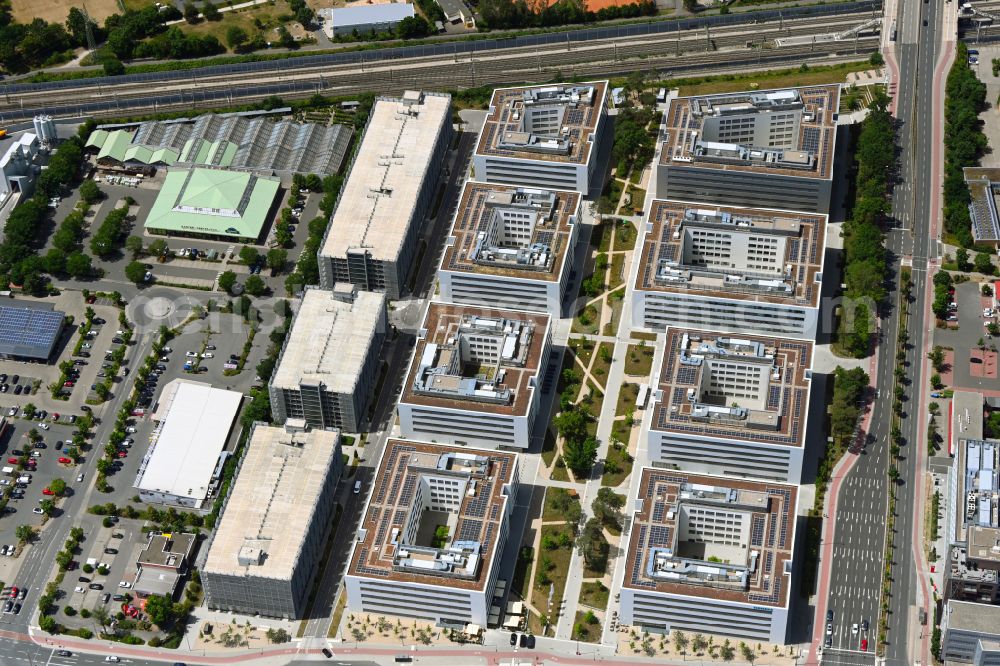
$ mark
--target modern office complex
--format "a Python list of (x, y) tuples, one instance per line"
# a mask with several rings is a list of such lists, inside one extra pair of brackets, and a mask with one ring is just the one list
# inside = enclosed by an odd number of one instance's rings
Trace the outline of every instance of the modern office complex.
[(171, 171), (167, 173), (156, 199), (145, 220), (145, 229), (148, 233), (172, 236), (196, 237), (217, 240), (257, 243), (263, 235), (265, 225), (270, 217), (280, 185), (279, 178), (259, 176), (249, 172), (222, 169), (194, 168)]
[(839, 97), (839, 84), (821, 86), (676, 98), (671, 101), (666, 114), (666, 138), (662, 145), (657, 171), (656, 197), (660, 198), (730, 205), (829, 213)]
[(224, 461), (221, 457), (225, 448), (244, 395), (235, 391), (215, 388), (207, 384), (178, 379), (165, 386), (153, 418), (161, 422), (151, 437), (150, 448), (138, 472), (134, 485), (142, 502), (170, 505), (187, 509), (206, 510), (212, 506), (206, 501), (213, 497), (217, 490)]
[(284, 176), (296, 173), (332, 174), (340, 170), (354, 129), (346, 125), (323, 125), (270, 119), (266, 112), (256, 111), (247, 113), (214, 114), (208, 113), (195, 117), (98, 127), (88, 138), (87, 147), (97, 151), (96, 160), (103, 167), (125, 168), (152, 165), (187, 167), (206, 166), (247, 170)]
[(215, 610), (296, 619), (303, 615), (311, 585), (329, 533), (335, 502), (335, 493), (343, 468), (339, 432), (318, 430), (303, 432), (255, 423), (235, 483), (228, 498), (201, 573), (208, 607)]
[(643, 468), (626, 558), (625, 575), (621, 591), (621, 623), (654, 633), (669, 635), (673, 631), (697, 632), (781, 644), (786, 641), (794, 553), (797, 486), (693, 475), (669, 470)]
[(441, 298), (444, 302), (542, 312), (558, 317), (572, 266), (581, 198), (579, 193), (471, 182), (466, 183), (438, 274)]
[(946, 664), (959, 663), (977, 666), (1000, 666), (1000, 606), (992, 606), (968, 602), (949, 600), (945, 606), (941, 623), (944, 636), (942, 644), (941, 656)]
[(475, 624), (485, 628), (496, 584), (500, 560), (508, 534), (508, 523), (519, 483), (518, 458), (515, 454), (389, 439), (378, 467), (370, 499), (349, 560), (346, 582), (348, 608), (351, 612), (419, 618), (450, 625)]
[(473, 158), (474, 178), (479, 181), (577, 191), (586, 194), (592, 186), (600, 187), (596, 173), (598, 157), (607, 126), (606, 115), (607, 81), (496, 89)]
[(459, 445), (527, 449), (539, 401), (540, 373), (546, 366), (551, 338), (550, 317), (541, 314), (431, 303), (416, 345), (410, 370), (404, 384), (398, 407), (400, 429), (404, 437)]
[(813, 347), (811, 342), (745, 336), (729, 337), (701, 331), (669, 329), (665, 338), (665, 352), (659, 375), (652, 421), (648, 435), (648, 448), (651, 461), (681, 470), (730, 477), (740, 477), (799, 483), (801, 478), (810, 386), (810, 369)]
[[(1000, 514), (998, 473), (1000, 469), (1000, 442), (977, 439), (960, 439), (949, 478), (949, 496), (946, 505), (954, 508), (948, 515), (947, 537), (949, 541), (944, 593), (945, 599), (992, 604), (1000, 604)], [(982, 421), (983, 406), (981, 395), (977, 410), (967, 417)]]
[(1000, 214), (998, 214), (998, 194), (1000, 194), (1000, 169), (991, 167), (967, 167), (963, 169), (965, 180), (970, 192), (971, 200), (969, 207), (969, 211), (972, 224), (971, 228), (973, 237), (976, 242), (995, 246), (1000, 244)]
[(342, 190), (318, 256), (321, 285), (327, 289), (340, 282), (349, 282), (364, 290), (385, 292), (391, 300), (398, 298), (405, 287), (416, 251), (420, 225), (437, 191), (437, 179), (451, 140), (452, 131), (450, 95), (408, 91), (400, 98), (379, 98), (374, 105), (358, 152)]
[(817, 333), (826, 227), (826, 215), (708, 205), (656, 199), (650, 207), (633, 293), (633, 327), (661, 330), (670, 325), (814, 340)]
[(271, 407), (275, 422), (282, 423), (289, 419), (303, 419), (310, 427), (359, 432), (364, 425), (377, 374), (381, 348), (386, 329), (386, 300), (383, 294), (361, 291), (347, 283), (339, 285), (332, 291), (310, 288), (305, 291), (269, 384)]

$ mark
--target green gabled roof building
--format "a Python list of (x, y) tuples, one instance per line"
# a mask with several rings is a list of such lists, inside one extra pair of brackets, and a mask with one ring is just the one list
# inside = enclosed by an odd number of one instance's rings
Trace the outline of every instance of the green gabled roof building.
[(247, 242), (256, 242), (261, 235), (274, 203), (280, 184), (279, 178), (260, 176), (251, 173), (207, 168), (170, 170), (167, 174), (159, 194), (145, 222), (146, 231), (153, 234), (195, 237)]

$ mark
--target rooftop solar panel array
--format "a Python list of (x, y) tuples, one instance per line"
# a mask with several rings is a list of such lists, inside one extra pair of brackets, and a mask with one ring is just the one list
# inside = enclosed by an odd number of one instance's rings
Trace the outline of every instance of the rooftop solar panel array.
[(66, 316), (60, 311), (30, 307), (0, 306), (0, 357), (20, 357), (47, 361), (62, 331)]

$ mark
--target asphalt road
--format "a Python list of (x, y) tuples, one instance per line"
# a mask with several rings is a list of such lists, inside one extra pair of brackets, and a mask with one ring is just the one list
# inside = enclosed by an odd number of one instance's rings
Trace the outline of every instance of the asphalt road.
[[(890, 280), (889, 303), (897, 303), (900, 270), (904, 261), (912, 263), (913, 295), (904, 364), (907, 376), (907, 395), (901, 427), (905, 442), (899, 467), (895, 523), (896, 547), (892, 570), (893, 587), (890, 595), (886, 664), (911, 664), (908, 647), (909, 608), (916, 602), (916, 581), (909, 540), (913, 534), (913, 483), (918, 473), (914, 447), (923, 445), (919, 425), (919, 396), (922, 389), (922, 352), (926, 332), (921, 323), (924, 311), (929, 237), (932, 135), (928, 126), (934, 112), (931, 90), (939, 36), (939, 0), (923, 2), (900, 3), (898, 55), (899, 65), (897, 116), (900, 121), (900, 182), (895, 191), (893, 214), (899, 226), (888, 233), (887, 244), (894, 258)], [(882, 316), (879, 361), (872, 383), (877, 389), (866, 452), (855, 465), (840, 490), (830, 586), (829, 608), (833, 611), (832, 647), (824, 655), (824, 664), (875, 664), (878, 614), (880, 604), (887, 503), (889, 439), (893, 397), (891, 389), (896, 362), (899, 313), (894, 305)], [(853, 623), (870, 622), (869, 634), (852, 632)], [(868, 653), (860, 652), (860, 639), (868, 637)]]

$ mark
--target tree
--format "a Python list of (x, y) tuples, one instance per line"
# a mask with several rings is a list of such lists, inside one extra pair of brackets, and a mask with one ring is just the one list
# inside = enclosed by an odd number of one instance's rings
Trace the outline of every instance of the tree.
[(106, 76), (117, 76), (125, 74), (126, 70), (124, 64), (117, 58), (113, 56), (109, 56), (104, 58), (101, 62), (104, 72)]
[(277, 272), (284, 268), (287, 261), (287, 251), (282, 248), (272, 248), (267, 253), (266, 257), (268, 267), (273, 271)]
[(266, 285), (259, 275), (253, 274), (245, 279), (244, 287), (247, 294), (257, 297), (265, 293), (267, 289)]
[(145, 610), (152, 622), (158, 626), (163, 627), (170, 624), (174, 618), (173, 608), (173, 604), (170, 598), (165, 595), (151, 595), (146, 599)]
[(67, 486), (65, 481), (60, 478), (54, 478), (49, 483), (48, 487), (56, 496), (61, 497), (65, 494)]
[(592, 437), (587, 437), (581, 440), (568, 440), (564, 443), (563, 456), (564, 462), (574, 473), (578, 477), (586, 476), (591, 470), (597, 458), (598, 447), (598, 443), (596, 439)]
[(220, 12), (213, 2), (210, 0), (205, 0), (202, 5), (201, 12), (205, 19), (211, 21), (219, 21), (222, 17)]
[(242, 263), (248, 266), (254, 265), (259, 261), (260, 255), (256, 249), (250, 246), (245, 245), (240, 250), (238, 255)]
[(287, 49), (291, 49), (296, 48), (297, 44), (294, 38), (284, 25), (280, 25), (277, 30), (278, 34), (278, 41), (280, 46)]
[(124, 273), (127, 279), (138, 285), (144, 283), (146, 270), (144, 264), (138, 261), (131, 261), (125, 268)]
[(875, 67), (881, 67), (884, 63), (883, 57), (879, 51), (873, 51), (869, 58), (869, 64)]
[(304, 28), (308, 29), (312, 22), (315, 15), (312, 9), (303, 3), (295, 12), (296, 21), (300, 23)]
[(126, 249), (131, 253), (133, 259), (136, 259), (141, 256), (144, 250), (144, 244), (142, 238), (138, 236), (129, 236), (126, 240), (125, 245)]
[(955, 259), (957, 267), (959, 271), (967, 272), (971, 269), (971, 265), (969, 262), (969, 252), (963, 247), (959, 247), (956, 251)]
[(169, 250), (169, 247), (166, 241), (162, 239), (157, 239), (151, 242), (147, 250), (150, 256), (161, 257), (166, 256)]
[(675, 649), (683, 655), (686, 651), (689, 644), (689, 640), (683, 632), (679, 630), (675, 630), (672, 636)]
[(691, 645), (695, 653), (701, 653), (707, 646), (707, 642), (704, 636), (700, 633), (697, 633), (693, 636)]
[(602, 572), (606, 569), (610, 546), (603, 534), (603, 528), (600, 521), (592, 517), (585, 525), (577, 539), (576, 546), (581, 552), (589, 569)]
[(46, 272), (53, 275), (65, 273), (66, 263), (66, 256), (63, 251), (53, 246), (46, 254), (43, 259), (43, 264)]
[(37, 535), (37, 530), (29, 525), (19, 525), (15, 531), (15, 535), (19, 542), (23, 544), (32, 542)]
[(622, 508), (625, 502), (624, 498), (616, 493), (611, 488), (605, 487), (601, 487), (591, 506), (594, 516), (604, 525), (620, 527), (623, 519)]
[(238, 276), (232, 271), (228, 270), (219, 275), (218, 282), (220, 288), (230, 294)]
[(928, 351), (928, 359), (932, 361), (933, 368), (939, 372), (943, 370), (945, 357), (943, 348), (939, 345), (935, 345), (929, 353)]
[(72, 277), (79, 278), (89, 277), (93, 271), (91, 258), (87, 255), (81, 252), (74, 252), (66, 257), (66, 270)]
[(200, 18), (200, 13), (196, 5), (191, 0), (187, 0), (184, 5), (183, 14), (186, 21), (191, 24), (194, 24), (198, 22)]
[(740, 653), (744, 660), (752, 664), (756, 660), (757, 656), (750, 646), (743, 642), (739, 644)]
[(587, 428), (588, 416), (582, 411), (577, 409), (561, 412), (553, 421), (553, 422), (561, 436), (568, 440), (580, 440), (587, 436)]
[(994, 275), (995, 269), (989, 254), (984, 252), (978, 252), (975, 257), (974, 264), (976, 272), (986, 275)]
[(728, 638), (726, 639), (720, 649), (720, 655), (723, 660), (727, 662), (733, 660), (735, 656), (735, 650), (732, 645)]
[(78, 189), (79, 194), (82, 200), (89, 205), (92, 205), (98, 202), (103, 197), (103, 193), (95, 181), (88, 179), (81, 183)]
[(97, 623), (101, 630), (110, 622), (110, 612), (106, 606), (102, 605), (97, 605), (91, 611), (93, 620)]
[(237, 25), (232, 25), (227, 29), (226, 36), (227, 43), (234, 51), (238, 51), (248, 40), (248, 35), (244, 29)]
[(54, 502), (50, 499), (43, 499), (39, 504), (40, 507), (45, 516), (51, 516), (54, 512), (56, 507)]

